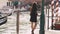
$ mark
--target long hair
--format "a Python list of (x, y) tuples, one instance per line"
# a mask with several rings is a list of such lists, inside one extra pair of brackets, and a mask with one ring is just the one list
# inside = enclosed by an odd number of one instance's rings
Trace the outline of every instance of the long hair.
[(33, 11), (37, 11), (37, 4), (35, 3), (33, 3), (32, 8)]
[(33, 3), (32, 8), (31, 14), (34, 15), (32, 14), (37, 14), (37, 4), (35, 3)]

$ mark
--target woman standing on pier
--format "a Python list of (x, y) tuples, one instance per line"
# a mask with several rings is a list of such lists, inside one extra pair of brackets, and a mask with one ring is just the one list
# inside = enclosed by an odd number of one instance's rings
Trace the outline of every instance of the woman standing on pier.
[(37, 23), (37, 4), (38, 3), (34, 2), (31, 8), (30, 17), (31, 26), (32, 30), (32, 34), (34, 34), (34, 30), (36, 29)]

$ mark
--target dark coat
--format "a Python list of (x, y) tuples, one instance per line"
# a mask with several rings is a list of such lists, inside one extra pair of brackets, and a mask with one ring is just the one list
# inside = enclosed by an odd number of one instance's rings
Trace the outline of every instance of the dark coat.
[(31, 10), (30, 17), (31, 15), (30, 21), (33, 22), (37, 22), (37, 5), (34, 3)]

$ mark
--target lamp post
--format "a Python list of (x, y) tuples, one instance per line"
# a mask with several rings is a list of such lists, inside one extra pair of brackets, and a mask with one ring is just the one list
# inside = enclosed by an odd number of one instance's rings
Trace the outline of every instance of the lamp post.
[(44, 9), (44, 0), (42, 0), (42, 9), (40, 19), (40, 32), (39, 30), (40, 33), (38, 34), (45, 34), (44, 25), (45, 27), (45, 20)]
[(48, 26), (47, 24), (49, 30), (49, 12), (50, 6), (49, 5), (47, 6), (48, 10)]

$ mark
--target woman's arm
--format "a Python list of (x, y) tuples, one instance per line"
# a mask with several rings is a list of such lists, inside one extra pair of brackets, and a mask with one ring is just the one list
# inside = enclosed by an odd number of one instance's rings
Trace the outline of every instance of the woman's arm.
[(32, 11), (32, 7), (30, 7), (30, 11)]
[(30, 14), (31, 16), (32, 7), (30, 7)]

